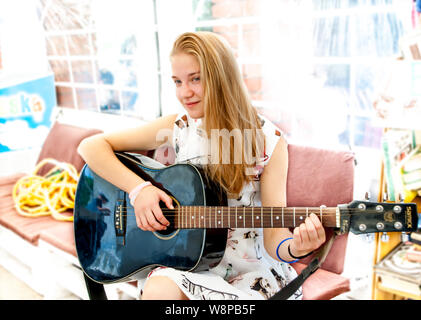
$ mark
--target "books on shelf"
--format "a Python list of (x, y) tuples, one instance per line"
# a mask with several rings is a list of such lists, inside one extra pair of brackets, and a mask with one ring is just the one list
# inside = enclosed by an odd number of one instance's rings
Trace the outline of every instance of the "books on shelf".
[(417, 191), (421, 189), (421, 181), (420, 179), (416, 181), (408, 182), (404, 183), (404, 186), (407, 190), (414, 191), (414, 190)]
[(413, 200), (417, 194), (416, 191), (410, 190), (406, 188), (403, 182), (401, 170), (402, 162), (408, 155), (412, 153), (416, 146), (415, 134), (414, 130), (396, 129), (393, 128), (386, 131), (382, 138), (382, 147), (384, 163), (384, 167), (387, 190), (389, 200), (393, 201), (397, 201), (400, 199), (399, 195), (403, 194), (404, 201), (408, 202)]
[(417, 148), (415, 148), (413, 152), (408, 158), (402, 165), (402, 168), (404, 172), (413, 172), (421, 169), (421, 146), (417, 146)]
[(408, 172), (404, 172), (403, 171), (402, 176), (404, 183), (408, 184), (416, 182), (421, 180), (421, 169), (417, 170)]
[(421, 146), (418, 146), (406, 156), (401, 163), (401, 170), (400, 168), (401, 173), (403, 186), (407, 189), (416, 191), (421, 190)]
[(377, 264), (374, 267), (375, 272), (380, 278), (382, 286), (399, 291), (421, 296), (421, 262), (409, 260), (408, 257), (408, 253), (411, 254), (414, 249), (415, 244), (408, 242), (404, 243), (401, 243)]

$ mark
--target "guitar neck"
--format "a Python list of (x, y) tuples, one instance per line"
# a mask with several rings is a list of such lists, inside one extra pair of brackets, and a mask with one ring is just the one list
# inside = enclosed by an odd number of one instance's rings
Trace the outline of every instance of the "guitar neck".
[(180, 206), (175, 209), (174, 227), (178, 229), (207, 228), (288, 228), (299, 226), (312, 213), (316, 214), (324, 227), (339, 227), (340, 223), (340, 214), (338, 208), (334, 207), (238, 207), (214, 206), (211, 207), (196, 206)]

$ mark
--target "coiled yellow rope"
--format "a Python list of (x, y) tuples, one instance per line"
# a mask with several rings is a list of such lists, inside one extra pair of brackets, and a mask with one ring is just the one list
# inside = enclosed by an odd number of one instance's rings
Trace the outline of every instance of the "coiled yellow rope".
[[(68, 163), (59, 162), (51, 158), (47, 158), (38, 163), (33, 173), (19, 179), (14, 186), (12, 194), (16, 209), (19, 214), (26, 217), (37, 217), (51, 215), (54, 219), (62, 221), (73, 221), (73, 216), (62, 213), (68, 210), (74, 208), (74, 203), (78, 177), (78, 173), (74, 166)], [(38, 170), (49, 162), (56, 166), (43, 176), (37, 175)]]

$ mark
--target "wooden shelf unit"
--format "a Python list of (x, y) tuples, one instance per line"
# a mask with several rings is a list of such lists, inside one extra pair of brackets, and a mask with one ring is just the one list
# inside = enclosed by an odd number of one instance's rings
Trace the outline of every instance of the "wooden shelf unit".
[[(381, 283), (381, 278), (373, 269), (372, 298), (374, 300), (397, 300), (408, 299), (421, 300), (421, 296), (385, 287)], [(385, 242), (381, 241), (382, 233), (375, 233), (375, 246), (373, 266), (379, 262), (401, 242), (401, 232), (388, 232), (389, 239)], [(384, 174), (384, 163), (382, 163), (379, 184), (380, 185), (378, 197), (378, 202), (384, 202), (383, 196), (386, 190), (386, 180)], [(413, 201), (417, 204), (417, 209), (420, 210), (421, 206), (421, 199), (418, 195)]]

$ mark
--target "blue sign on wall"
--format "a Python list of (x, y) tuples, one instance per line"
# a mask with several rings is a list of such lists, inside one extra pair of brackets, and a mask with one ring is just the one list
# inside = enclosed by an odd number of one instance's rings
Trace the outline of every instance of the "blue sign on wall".
[(54, 83), (54, 77), (52, 74), (47, 76), (24, 82), (8, 86), (0, 86), (0, 152), (14, 151), (36, 147), (41, 147), (48, 133), (51, 126), (51, 116), (53, 108), (56, 104), (56, 99)]

